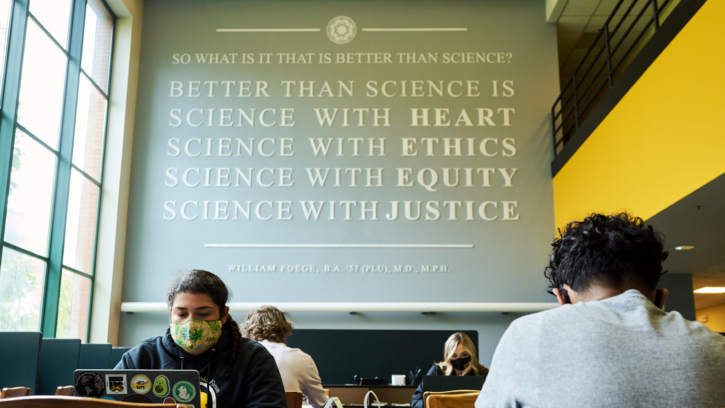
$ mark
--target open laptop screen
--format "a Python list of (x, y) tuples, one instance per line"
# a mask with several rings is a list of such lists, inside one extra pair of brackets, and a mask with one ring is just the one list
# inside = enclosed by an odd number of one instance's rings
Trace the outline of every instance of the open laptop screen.
[(423, 392), (439, 392), (459, 390), (467, 390), (480, 391), (486, 378), (485, 374), (480, 376), (425, 376), (422, 381), (422, 387)]

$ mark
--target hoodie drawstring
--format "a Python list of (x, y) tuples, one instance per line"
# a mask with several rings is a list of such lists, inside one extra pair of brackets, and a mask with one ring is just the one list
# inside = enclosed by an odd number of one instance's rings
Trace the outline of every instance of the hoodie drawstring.
[[(215, 349), (211, 349), (211, 354), (210, 352), (208, 361), (207, 370), (207, 383), (211, 382), (212, 367), (211, 362), (212, 364), (212, 359), (216, 351)], [(180, 369), (183, 370), (184, 368), (184, 357), (180, 355)]]
[(211, 349), (211, 354), (210, 352), (207, 368), (207, 384), (210, 384), (212, 379), (211, 377), (212, 373), (212, 358), (215, 353), (215, 349)]

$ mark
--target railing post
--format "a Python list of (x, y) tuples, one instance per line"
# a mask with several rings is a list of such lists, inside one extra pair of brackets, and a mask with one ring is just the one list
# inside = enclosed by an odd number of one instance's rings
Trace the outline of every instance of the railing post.
[(654, 27), (656, 32), (659, 28), (660, 26), (659, 19), (659, 11), (657, 3), (657, 0), (652, 0), (653, 17)]
[(555, 111), (556, 103), (553, 107), (552, 105), (551, 113), (552, 131), (553, 146), (553, 150), (554, 158), (557, 154), (556, 149), (557, 149), (556, 130), (556, 120)]
[(604, 24), (605, 40), (606, 54), (606, 59), (608, 74), (608, 81), (610, 90), (613, 86), (611, 61), (610, 42), (608, 24)]
[(577, 91), (577, 87), (576, 74), (572, 77), (573, 83), (573, 93), (574, 105), (575, 125), (577, 131), (579, 128), (579, 121), (578, 108)]

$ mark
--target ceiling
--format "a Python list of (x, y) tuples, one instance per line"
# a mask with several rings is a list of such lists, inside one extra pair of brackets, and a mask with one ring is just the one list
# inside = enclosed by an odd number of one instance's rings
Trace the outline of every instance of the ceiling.
[[(557, 21), (558, 43), (560, 71), (560, 83), (564, 86), (572, 76), (596, 38), (598, 33), (603, 27), (619, 0), (568, 0)], [(630, 26), (636, 17), (630, 16), (625, 19), (621, 28), (613, 35), (610, 41), (610, 46), (612, 50), (621, 42), (620, 50), (624, 51), (632, 45), (652, 15), (652, 10), (648, 7), (631, 32), (622, 40), (626, 28)], [(625, 0), (610, 22), (609, 31), (613, 32), (621, 20), (624, 13), (634, 1), (633, 13), (637, 14), (646, 5), (647, 1)], [(604, 45), (604, 41), (599, 41), (597, 51)]]

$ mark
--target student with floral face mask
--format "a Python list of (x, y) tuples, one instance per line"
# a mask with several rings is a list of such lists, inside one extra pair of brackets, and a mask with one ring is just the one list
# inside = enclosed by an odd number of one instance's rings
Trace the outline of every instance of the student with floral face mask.
[[(476, 348), (469, 336), (461, 332), (457, 332), (450, 336), (446, 342), (444, 348), (444, 361), (434, 364), (426, 375), (431, 376), (443, 375), (447, 376), (488, 375), (488, 369), (479, 363), (476, 354)], [(412, 397), (412, 408), (423, 408), (423, 391), (420, 385)]]
[(227, 287), (219, 277), (207, 271), (192, 270), (177, 278), (170, 287), (167, 296), (167, 301), (170, 311), (170, 324), (164, 335), (146, 340), (126, 353), (115, 369), (192, 369), (200, 372), (201, 384), (201, 408), (243, 407), (248, 408), (288, 408), (283, 384), (275, 361), (265, 347), (256, 342), (241, 336), (239, 327), (229, 314), (229, 307), (225, 304), (231, 299)]

